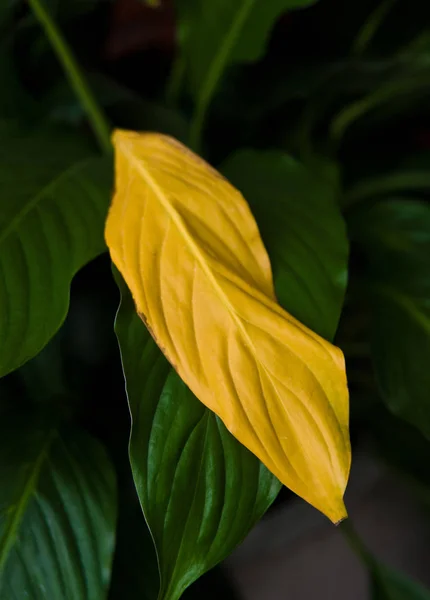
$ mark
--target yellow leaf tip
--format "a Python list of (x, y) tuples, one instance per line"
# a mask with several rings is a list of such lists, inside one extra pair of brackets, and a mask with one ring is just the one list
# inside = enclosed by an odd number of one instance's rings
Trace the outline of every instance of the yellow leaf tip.
[(340, 498), (335, 504), (331, 506), (329, 510), (324, 511), (326, 515), (335, 526), (337, 526), (341, 523), (348, 518), (348, 513), (346, 507), (344, 503), (343, 498)]

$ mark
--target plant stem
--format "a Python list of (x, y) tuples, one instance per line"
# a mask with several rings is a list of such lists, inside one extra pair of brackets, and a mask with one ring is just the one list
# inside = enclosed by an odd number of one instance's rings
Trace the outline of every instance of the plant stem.
[(110, 127), (106, 118), (102, 110), (99, 106), (75, 58), (71, 49), (65, 40), (56, 24), (44, 5), (42, 0), (28, 0), (31, 9), (41, 25), (55, 52), (64, 69), (65, 74), (86, 112), (94, 133), (103, 152), (110, 153), (112, 149), (110, 138)]
[(356, 554), (369, 569), (372, 570), (375, 564), (375, 559), (366, 547), (354, 528), (350, 519), (347, 519), (341, 523), (339, 527), (349, 544), (352, 549)]
[(376, 91), (345, 107), (333, 120), (330, 127), (330, 138), (337, 144), (339, 144), (348, 128), (358, 119), (374, 109), (382, 105), (400, 97), (405, 96), (422, 88), (426, 88), (430, 87), (428, 73), (424, 72), (422, 73), (414, 74), (409, 81), (391, 81), (377, 89)]
[(352, 54), (356, 56), (363, 54), (375, 35), (383, 21), (397, 0), (386, 0), (379, 4), (362, 26), (358, 34), (353, 43), (351, 50)]
[(185, 73), (185, 62), (182, 55), (180, 53), (175, 59), (172, 66), (169, 76), (166, 89), (166, 103), (174, 107), (177, 103), (180, 95), (182, 83)]
[(200, 151), (202, 133), (207, 111), (214, 93), (221, 77), (227, 65), (230, 54), (233, 50), (241, 31), (252, 8), (254, 0), (244, 0), (243, 3), (225, 36), (210, 64), (198, 95), (190, 130), (190, 146), (196, 153)]
[(403, 194), (407, 194), (413, 191), (419, 191), (428, 192), (430, 189), (430, 175), (425, 169), (413, 171), (402, 171), (390, 173), (380, 177), (364, 180), (345, 193), (345, 204), (348, 209), (360, 202), (373, 199), (382, 196), (390, 194), (390, 199), (394, 199)]

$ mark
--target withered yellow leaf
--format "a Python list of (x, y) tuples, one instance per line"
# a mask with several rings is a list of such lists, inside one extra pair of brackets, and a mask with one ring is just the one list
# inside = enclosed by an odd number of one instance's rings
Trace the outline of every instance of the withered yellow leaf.
[(232, 434), (247, 447), (288, 487), (336, 522), (346, 516), (343, 498), (350, 467), (350, 447), (348, 429), (348, 395), (343, 355), (340, 350), (318, 336), (282, 309), (276, 302), (269, 259), (249, 208), (241, 194), (210, 166), (175, 140), (159, 134), (116, 131), (114, 137), (116, 160), (116, 189), (106, 226), (106, 238), (112, 258), (131, 291), (139, 314), (170, 362), (197, 397), (220, 417)]

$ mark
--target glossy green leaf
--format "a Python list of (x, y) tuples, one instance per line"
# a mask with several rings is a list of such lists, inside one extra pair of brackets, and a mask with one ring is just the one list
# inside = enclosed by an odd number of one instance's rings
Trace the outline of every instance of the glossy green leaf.
[(328, 340), (333, 339), (341, 312), (347, 280), (348, 245), (345, 224), (336, 203), (336, 188), (334, 183), (309, 171), (305, 166), (287, 155), (278, 151), (262, 152), (244, 150), (229, 158), (222, 167), (222, 172), (243, 193), (251, 207), (270, 257), (278, 300), (295, 317)]
[(219, 419), (196, 399), (171, 368), (138, 316), (128, 290), (122, 282), (122, 300), (116, 323), (116, 330), (120, 345), (133, 425), (130, 446), (130, 457), (137, 491), (157, 549), (161, 581), (159, 600), (177, 600), (186, 587), (229, 554), (264, 513), (279, 491), (280, 483), (264, 466), (229, 433)]
[(379, 564), (373, 569), (372, 578), (372, 600), (430, 600), (430, 591), (419, 584), (408, 578), (403, 574)]
[(111, 179), (111, 167), (109, 159), (98, 158), (80, 139), (63, 132), (41, 131), (28, 137), (5, 141), (0, 150), (0, 185), (2, 192), (0, 211), (0, 335), (2, 342), (0, 353), (0, 376), (15, 369), (37, 353), (49, 340), (63, 322), (68, 308), (70, 283), (75, 273), (84, 265), (104, 250), (103, 229), (110, 195)]
[(380, 203), (365, 211), (355, 221), (354, 233), (368, 259), (368, 273), (373, 311), (373, 330), (372, 353), (377, 377), (383, 398), (392, 412), (417, 426), (426, 437), (430, 438), (430, 372), (427, 359), (430, 355), (430, 205), (416, 201), (398, 200)]
[(23, 424), (22, 414), (14, 418), (2, 416), (0, 441), (0, 473), (2, 484), (0, 492), (0, 597), (5, 600), (29, 599), (34, 600), (101, 600), (106, 598), (114, 547), (116, 519), (116, 488), (114, 472), (105, 452), (98, 442), (82, 432), (60, 431), (54, 424), (34, 419)]

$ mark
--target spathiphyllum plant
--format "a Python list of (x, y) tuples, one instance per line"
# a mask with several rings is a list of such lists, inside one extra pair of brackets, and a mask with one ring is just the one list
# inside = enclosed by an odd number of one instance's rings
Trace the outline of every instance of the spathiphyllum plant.
[[(194, 583), (232, 553), (278, 498), (278, 507), (306, 502), (328, 518), (327, 525), (347, 539), (369, 573), (369, 592), (374, 600), (430, 600), (430, 591), (373, 554), (355, 528), (344, 501), (351, 465), (350, 430), (354, 444), (407, 476), (417, 504), (428, 510), (430, 441), (430, 175), (430, 154), (426, 135), (430, 73), (430, 6), (413, 15), (408, 2), (351, 2), (347, 12), (329, 0), (158, 0), (0, 0), (0, 187), (0, 480), (0, 600), (171, 600), (236, 596), (227, 583)], [(289, 581), (279, 597), (288, 598)]]

